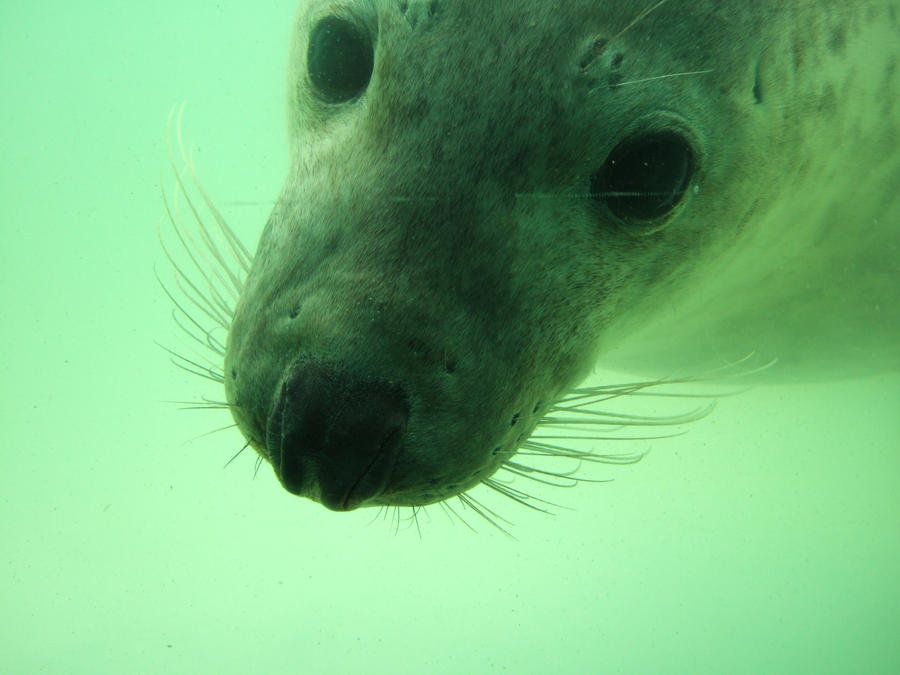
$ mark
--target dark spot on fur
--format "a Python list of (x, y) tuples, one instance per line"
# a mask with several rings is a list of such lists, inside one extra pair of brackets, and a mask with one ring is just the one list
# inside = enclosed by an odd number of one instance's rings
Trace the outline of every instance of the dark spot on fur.
[(417, 28), (425, 20), (433, 19), (437, 14), (439, 9), (437, 0), (400, 0), (398, 7), (401, 13), (413, 29)]
[[(884, 83), (883, 87), (885, 91), (891, 91), (893, 86), (893, 82), (898, 63), (897, 58), (893, 56), (890, 60), (884, 72)], [(894, 97), (889, 96), (885, 96), (882, 101), (883, 115), (889, 119), (894, 115), (894, 110), (896, 106), (896, 101)]]
[(618, 87), (624, 79), (623, 73), (621, 72), (621, 68), (624, 58), (624, 54), (620, 53), (616, 53), (613, 57), (610, 64), (609, 79), (608, 81), (610, 88)]
[(411, 353), (418, 358), (424, 360), (429, 360), (430, 354), (431, 352), (427, 345), (421, 340), (417, 338), (413, 338), (408, 341), (408, 347)]
[(897, 68), (898, 61), (896, 57), (892, 57), (889, 61), (885, 69), (885, 89), (889, 91), (889, 86), (892, 81)]
[(510, 426), (515, 426), (517, 423), (520, 417), (520, 413), (518, 412), (512, 416)]
[(496, 446), (492, 451), (492, 455), (495, 456), (501, 454), (501, 450), (502, 450), (501, 446)]
[(829, 83), (824, 86), (818, 102), (817, 108), (819, 112), (832, 116), (836, 115), (839, 105), (839, 99), (837, 94), (833, 85)]
[(794, 43), (791, 48), (793, 68), (795, 72), (802, 68), (804, 60), (804, 45), (801, 43)]
[(844, 26), (839, 24), (832, 27), (829, 38), (828, 46), (831, 51), (839, 55), (845, 50), (846, 44), (846, 30)]
[(409, 124), (417, 123), (427, 117), (431, 107), (430, 102), (426, 97), (418, 96), (411, 100), (406, 100), (395, 108), (394, 114)]
[(537, 401), (534, 406), (532, 411), (532, 415), (538, 412), (542, 404), (542, 402), (541, 401)]
[(760, 64), (758, 60), (757, 62), (754, 74), (754, 82), (752, 91), (755, 103), (758, 104), (763, 104), (763, 88), (761, 79)]
[(443, 364), (444, 370), (447, 374), (451, 374), (455, 373), (457, 366), (456, 360), (452, 357), (445, 356)]
[(604, 38), (596, 38), (588, 49), (587, 53), (583, 56), (578, 65), (580, 70), (583, 71), (587, 70), (599, 56), (606, 45), (608, 41)]

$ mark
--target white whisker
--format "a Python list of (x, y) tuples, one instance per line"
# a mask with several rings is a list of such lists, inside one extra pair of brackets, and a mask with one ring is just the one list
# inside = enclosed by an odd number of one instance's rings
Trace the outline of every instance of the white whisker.
[(609, 85), (612, 88), (616, 88), (633, 85), (680, 77), (708, 74), (715, 71), (711, 69), (701, 70), (672, 73), (656, 76), (620, 82)]

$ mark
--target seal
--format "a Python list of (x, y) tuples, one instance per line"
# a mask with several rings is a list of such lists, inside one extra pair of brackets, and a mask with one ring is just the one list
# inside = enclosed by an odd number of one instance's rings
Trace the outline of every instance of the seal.
[(270, 463), (285, 489), (339, 511), (374, 505), (418, 506), (439, 502), (490, 479), (499, 467), (522, 469), (512, 458), (544, 416), (596, 366), (661, 373), (704, 369), (753, 353), (779, 362), (771, 371), (787, 379), (885, 372), (900, 367), (900, 69), (900, 3), (833, 0), (664, 0), (651, 5), (593, 0), (308, 0), (300, 3), (293, 30), (288, 81), (290, 172), (260, 240), (229, 325), (223, 371), (228, 407), (250, 445)]

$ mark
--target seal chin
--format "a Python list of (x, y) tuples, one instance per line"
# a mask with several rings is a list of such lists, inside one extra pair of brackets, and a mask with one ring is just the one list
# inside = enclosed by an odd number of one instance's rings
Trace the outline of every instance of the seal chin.
[(302, 359), (292, 364), (283, 379), (268, 419), (266, 434), (266, 446), (270, 461), (282, 485), (291, 493), (315, 499), (330, 509), (338, 511), (352, 510), (379, 496), (387, 487), (403, 444), (409, 413), (405, 394), (401, 388), (393, 384), (359, 376), (313, 359)]

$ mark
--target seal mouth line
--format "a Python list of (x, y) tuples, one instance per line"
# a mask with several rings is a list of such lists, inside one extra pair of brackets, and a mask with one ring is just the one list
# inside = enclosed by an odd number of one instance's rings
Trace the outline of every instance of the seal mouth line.
[(380, 446), (373, 459), (360, 474), (358, 478), (348, 491), (342, 502), (342, 508), (347, 511), (360, 505), (353, 505), (354, 498), (362, 486), (361, 484), (375, 472), (379, 464), (386, 464), (383, 468), (383, 475), (374, 481), (378, 487), (364, 498), (371, 499), (383, 493), (392, 474), (399, 452), (390, 452), (392, 444), (396, 447), (395, 440), (402, 430), (398, 428), (389, 433)]

